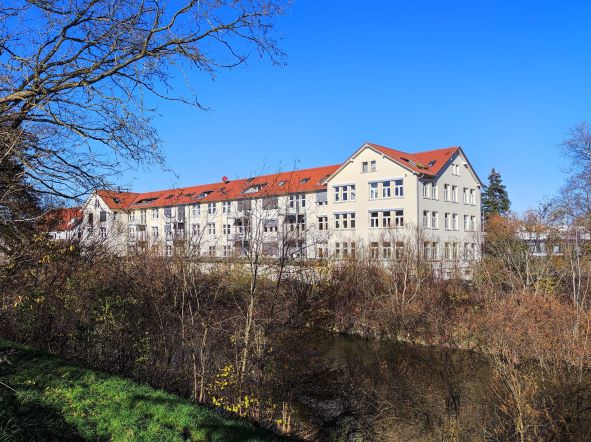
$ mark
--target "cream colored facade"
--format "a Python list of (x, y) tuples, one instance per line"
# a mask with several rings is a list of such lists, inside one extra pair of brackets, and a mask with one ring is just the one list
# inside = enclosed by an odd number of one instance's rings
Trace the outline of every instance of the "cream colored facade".
[(163, 255), (173, 255), (176, 247), (203, 256), (219, 258), (257, 254), (271, 256), (287, 255), (298, 258), (344, 257), (364, 252), (376, 259), (395, 257), (399, 249), (414, 244), (421, 254), (434, 261), (467, 261), (477, 258), (480, 239), (480, 199), (481, 183), (461, 149), (457, 149), (435, 176), (424, 175), (366, 144), (362, 146), (324, 182), (327, 190), (278, 196), (258, 194), (253, 198), (222, 202), (198, 203), (165, 207), (127, 210), (111, 209), (98, 194), (92, 195), (83, 208), (85, 239), (97, 238), (107, 242), (120, 253), (126, 253), (139, 247), (148, 247)]

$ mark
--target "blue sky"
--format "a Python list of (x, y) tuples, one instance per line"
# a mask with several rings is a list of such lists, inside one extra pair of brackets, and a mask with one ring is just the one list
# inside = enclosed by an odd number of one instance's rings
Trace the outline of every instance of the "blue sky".
[(563, 179), (563, 158), (558, 146), (571, 125), (591, 118), (591, 1), (528, 2), (524, 1), (326, 1), (296, 0), (286, 14), (277, 21), (277, 31), (283, 38), (280, 46), (287, 54), (287, 65), (279, 68), (254, 56), (245, 67), (219, 73), (214, 82), (203, 74), (193, 73), (188, 76), (202, 103), (213, 110), (205, 112), (174, 103), (159, 103), (160, 117), (155, 120), (172, 173), (156, 169), (126, 172), (120, 183), (141, 191), (219, 181), (224, 174), (233, 179), (261, 172), (335, 164), (343, 161), (366, 140), (410, 152), (460, 144), (484, 181), (493, 166), (500, 170), (516, 210), (521, 211), (558, 192)]

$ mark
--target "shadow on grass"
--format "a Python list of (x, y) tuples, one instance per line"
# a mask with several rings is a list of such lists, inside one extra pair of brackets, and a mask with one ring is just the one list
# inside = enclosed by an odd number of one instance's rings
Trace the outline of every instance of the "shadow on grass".
[(0, 387), (0, 441), (63, 441), (68, 442), (85, 440), (78, 432), (76, 428), (67, 423), (59, 411), (51, 407), (35, 402), (23, 402), (11, 391), (4, 387)]
[[(240, 442), (249, 440), (276, 441), (289, 440), (288, 438), (273, 434), (245, 419), (235, 420), (230, 420), (236, 418), (214, 410), (206, 406), (200, 405), (201, 409), (198, 416), (196, 416), (193, 425), (187, 426), (183, 428), (174, 428), (174, 430), (179, 432), (179, 436), (185, 440), (192, 440), (191, 434), (196, 433), (205, 434), (205, 440), (209, 441)], [(130, 407), (135, 407), (140, 403), (146, 403), (152, 405), (163, 405), (173, 410), (176, 406), (187, 406), (187, 401), (181, 398), (154, 397), (140, 394), (135, 394), (130, 401)], [(171, 426), (161, 422), (161, 426), (173, 429)]]

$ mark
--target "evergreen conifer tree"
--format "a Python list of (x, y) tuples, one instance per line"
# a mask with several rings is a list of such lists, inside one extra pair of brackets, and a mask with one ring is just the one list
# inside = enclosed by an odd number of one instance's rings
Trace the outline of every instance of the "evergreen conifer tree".
[(485, 219), (489, 219), (491, 215), (499, 215), (503, 216), (508, 214), (511, 203), (505, 186), (502, 182), (502, 179), (500, 174), (494, 167), (488, 177), (488, 184), (484, 189), (482, 196), (482, 211)]

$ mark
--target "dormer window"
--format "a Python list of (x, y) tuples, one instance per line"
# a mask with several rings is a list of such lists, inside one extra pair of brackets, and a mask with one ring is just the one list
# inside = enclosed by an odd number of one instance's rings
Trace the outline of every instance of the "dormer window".
[(204, 198), (214, 191), (206, 191), (199, 194), (194, 198), (196, 199), (200, 199)]
[(279, 187), (280, 185), (280, 187), (285, 185), (287, 183), (285, 182), (287, 181), (283, 180), (279, 182), (278, 185)]
[(308, 177), (304, 178), (303, 177), (300, 181), (300, 183), (306, 183), (311, 179)]
[(266, 183), (262, 183), (264, 184), (259, 184), (253, 185), (244, 190), (242, 193), (246, 194), (260, 192), (266, 185)]
[(377, 169), (377, 164), (376, 160), (371, 160), (373, 161), (366, 161), (362, 162), (362, 173), (375, 172)]

